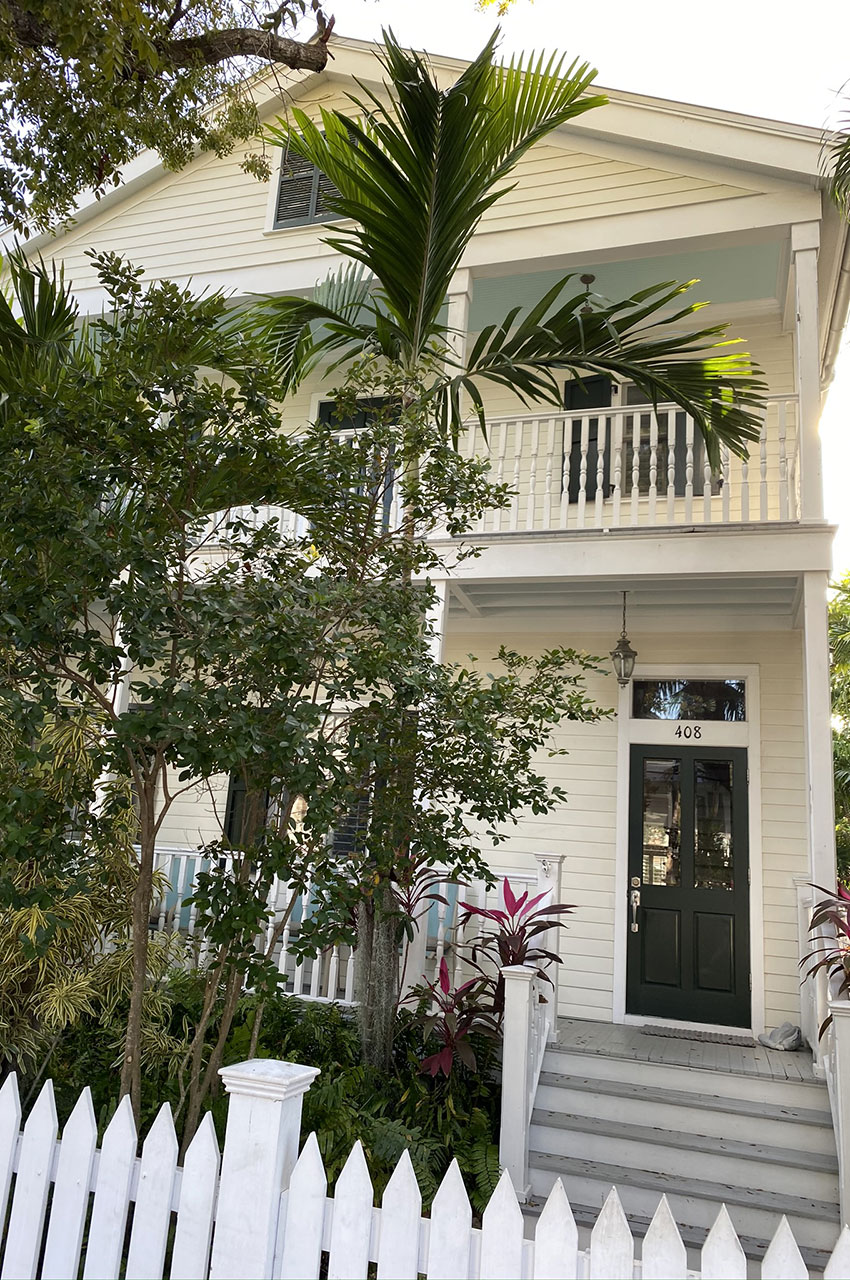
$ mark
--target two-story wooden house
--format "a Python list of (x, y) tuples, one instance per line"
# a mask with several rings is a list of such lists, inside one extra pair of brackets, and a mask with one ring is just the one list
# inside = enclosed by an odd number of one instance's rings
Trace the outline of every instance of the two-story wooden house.
[[(644, 1025), (682, 1032), (756, 1034), (783, 1022), (801, 1023), (799, 924), (809, 882), (830, 886), (835, 878), (826, 605), (832, 531), (824, 521), (818, 420), (850, 299), (848, 232), (823, 194), (820, 135), (813, 129), (613, 91), (609, 101), (535, 147), (519, 166), (517, 186), (483, 218), (449, 296), (449, 323), (470, 336), (569, 270), (593, 276), (593, 291), (613, 299), (655, 282), (697, 278), (712, 320), (727, 320), (765, 371), (769, 392), (760, 440), (746, 462), (724, 453), (720, 473), (712, 473), (692, 422), (674, 407), (653, 413), (633, 386), (594, 380), (567, 387), (563, 412), (530, 413), (508, 394), (490, 395), (488, 443), (471, 431), (463, 447), (489, 453), (493, 473), (516, 490), (510, 510), (486, 516), (478, 535), (483, 551), (441, 584), (444, 658), (565, 643), (605, 656), (625, 625), (638, 657), (630, 682), (600, 677), (591, 692), (617, 716), (593, 726), (566, 726), (556, 743), (570, 752), (548, 764), (570, 801), (551, 816), (525, 818), (492, 857), (499, 873), (529, 875), (540, 855), (561, 862), (562, 899), (577, 906), (562, 939), (558, 996), (563, 1050), (544, 1065), (532, 1160), (532, 1187), (540, 1191), (560, 1172), (574, 1203), (594, 1205), (614, 1179), (633, 1194), (631, 1211), (639, 1217), (665, 1188), (686, 1197), (695, 1229), (710, 1220), (698, 1205), (725, 1197), (755, 1238), (767, 1234), (747, 1185), (790, 1214), (812, 1248), (829, 1246), (813, 1224), (827, 1210), (836, 1220), (835, 1157), (823, 1093), (807, 1058), (691, 1039), (639, 1038)], [(309, 291), (336, 259), (323, 242), (322, 186), (314, 172), (277, 171), (265, 186), (242, 172), (237, 155), (201, 156), (180, 173), (165, 172), (154, 156), (139, 157), (119, 189), (81, 208), (71, 231), (34, 242), (46, 258), (61, 260), (86, 311), (102, 305), (87, 248), (116, 250), (156, 277), (247, 293)], [(291, 97), (308, 112), (343, 101), (354, 77), (380, 87), (374, 46), (340, 38), (327, 73), (291, 75)], [(174, 809), (164, 840), (187, 850), (220, 833), (212, 808), (197, 797)], [(318, 377), (285, 407), (292, 430), (318, 412), (325, 389)], [(439, 74), (451, 80), (460, 64), (436, 58)], [(282, 108), (270, 95), (267, 116)]]

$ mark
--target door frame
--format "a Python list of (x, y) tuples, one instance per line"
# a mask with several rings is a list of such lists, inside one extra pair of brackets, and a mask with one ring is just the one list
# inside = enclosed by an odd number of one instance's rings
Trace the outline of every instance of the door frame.
[(741, 679), (746, 685), (747, 720), (742, 723), (633, 720), (631, 716), (632, 684), (619, 688), (616, 832), (613, 923), (614, 931), (612, 1019), (615, 1023), (665, 1025), (693, 1030), (733, 1032), (740, 1035), (743, 1029), (626, 1013), (626, 978), (630, 757), (631, 745), (674, 743), (672, 732), (678, 724), (700, 725), (705, 746), (747, 747), (748, 755), (749, 866), (750, 870), (749, 905), (752, 1034), (757, 1035), (765, 1029), (763, 882), (761, 831), (761, 754), (759, 668), (756, 664), (643, 663), (635, 666), (634, 679)]

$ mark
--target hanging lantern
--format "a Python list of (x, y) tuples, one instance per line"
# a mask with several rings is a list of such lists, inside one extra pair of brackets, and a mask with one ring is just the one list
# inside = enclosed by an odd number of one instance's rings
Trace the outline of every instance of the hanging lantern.
[(622, 632), (617, 644), (610, 654), (617, 679), (619, 684), (624, 687), (630, 683), (633, 674), (637, 653), (632, 647), (629, 641), (626, 630), (626, 592), (623, 591), (623, 617)]

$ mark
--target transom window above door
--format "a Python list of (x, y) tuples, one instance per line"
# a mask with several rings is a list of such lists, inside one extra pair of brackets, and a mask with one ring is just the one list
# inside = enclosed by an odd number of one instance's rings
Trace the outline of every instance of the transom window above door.
[(636, 679), (633, 683), (632, 717), (636, 719), (663, 720), (742, 722), (746, 720), (746, 688), (744, 680), (668, 678), (664, 679)]

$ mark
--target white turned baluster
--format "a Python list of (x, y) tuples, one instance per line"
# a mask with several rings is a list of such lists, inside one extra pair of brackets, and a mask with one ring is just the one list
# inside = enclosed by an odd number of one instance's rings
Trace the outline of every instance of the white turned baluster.
[(580, 444), (580, 460), (579, 483), (577, 514), (577, 528), (585, 528), (585, 520), (587, 475), (589, 439), (589, 417), (584, 417), (581, 421)]
[(786, 412), (787, 402), (782, 399), (778, 404), (778, 437), (779, 459), (779, 498), (780, 520), (785, 521), (789, 520), (789, 506), (787, 447), (787, 416)]
[(321, 976), (324, 959), (324, 951), (319, 950), (311, 963), (311, 972), (309, 993), (312, 998), (317, 998), (321, 992)]
[[(193, 900), (190, 905), (187, 932), (189, 938), (194, 937), (196, 927), (197, 913), (197, 905)], [(203, 866), (204, 859), (199, 856), (196, 861), (191, 889), (193, 894), (196, 884), (198, 872), (204, 869)]]
[(332, 949), (328, 973), (328, 982), (327, 995), (328, 999), (332, 1001), (336, 1000), (337, 996), (340, 957), (339, 954), (339, 945), (335, 944)]
[(767, 419), (766, 412), (761, 424), (759, 439), (760, 469), (760, 483), (759, 498), (760, 518), (762, 522), (768, 520), (767, 455)]
[(550, 418), (548, 424), (546, 454), (545, 483), (543, 510), (543, 529), (549, 531), (552, 526), (552, 503), (554, 476), (555, 428), (555, 420)]
[[(434, 980), (439, 980), (440, 963), (443, 958), (445, 947), (447, 904), (444, 900), (437, 903), (437, 920), (438, 920), (435, 951)], [(444, 895), (446, 891), (446, 885), (441, 881), (437, 891)]]
[[(295, 967), (293, 979), (293, 995), (301, 995), (303, 990), (304, 974), (304, 960), (302, 955), (299, 955)], [(311, 887), (311, 881), (309, 877), (306, 880), (304, 890), (301, 898), (302, 906), (301, 920), (302, 928), (307, 916)]]
[(657, 506), (658, 443), (658, 422), (657, 415), (654, 410), (650, 416), (650, 451), (649, 464), (648, 522), (651, 527), (656, 524)]
[(721, 448), (722, 501), (722, 521), (727, 524), (730, 519), (731, 484), (730, 453), (728, 446), (724, 444)]
[(524, 430), (524, 423), (517, 419), (514, 423), (514, 463), (512, 484), (513, 494), (510, 511), (510, 528), (513, 532), (518, 529), (519, 515), (520, 489), (522, 454)]
[(631, 498), (631, 523), (634, 527), (638, 524), (640, 476), (640, 415), (636, 411), (632, 416), (632, 475)]
[(612, 419), (613, 484), (612, 527), (619, 528), (621, 521), (621, 498), (623, 454), (623, 413), (617, 413)]
[(267, 919), (265, 939), (265, 946), (267, 953), (272, 941), (276, 920), (277, 905), (280, 887), (278, 877), (274, 874), (269, 890), (267, 901)]
[(598, 423), (596, 482), (595, 507), (595, 519), (597, 528), (601, 528), (603, 524), (604, 477), (607, 418), (601, 417)]
[[(167, 908), (168, 888), (167, 886), (161, 898), (158, 920), (158, 930), (163, 931), (165, 927)], [(169, 871), (167, 877), (167, 885), (170, 887), (172, 883), (172, 876), (175, 860), (173, 856), (170, 858)]]
[(707, 449), (704, 449), (703, 476), (703, 517), (704, 523), (711, 523), (712, 517), (712, 483), (713, 477), (711, 465), (708, 456)]
[(686, 450), (685, 473), (685, 524), (691, 524), (693, 520), (693, 490), (694, 468), (694, 424), (692, 419), (689, 415), (686, 419)]
[(667, 487), (666, 491), (667, 521), (669, 525), (673, 525), (675, 521), (676, 471), (676, 456), (675, 452), (677, 425), (677, 414), (671, 410), (666, 413), (667, 425)]
[(560, 511), (560, 527), (564, 529), (568, 527), (570, 477), (572, 438), (572, 426), (570, 421), (566, 419), (561, 419), (562, 429), (562, 465)]
[(345, 1001), (349, 1003), (353, 1002), (354, 996), (355, 962), (356, 951), (353, 947), (349, 949), (349, 953), (346, 965), (346, 971), (344, 995)]
[(745, 522), (749, 520), (749, 468), (748, 455), (744, 455), (741, 464), (741, 520)]
[[(504, 482), (504, 477), (508, 432), (508, 421), (502, 421), (499, 425), (499, 442), (496, 467), (496, 483), (500, 485)], [(495, 532), (501, 530), (502, 509), (498, 508), (493, 512), (492, 527)]]
[(278, 961), (278, 970), (284, 978), (284, 990), (286, 985), (286, 968), (288, 957), (288, 951), (291, 932), (291, 906), (295, 891), (294, 886), (288, 884), (286, 893), (284, 908), (287, 913), (286, 920), (282, 933)]
[(526, 529), (531, 530), (535, 528), (536, 505), (537, 469), (538, 463), (540, 424), (539, 419), (535, 419), (531, 425), (531, 434), (532, 438), (528, 490), (526, 508)]

